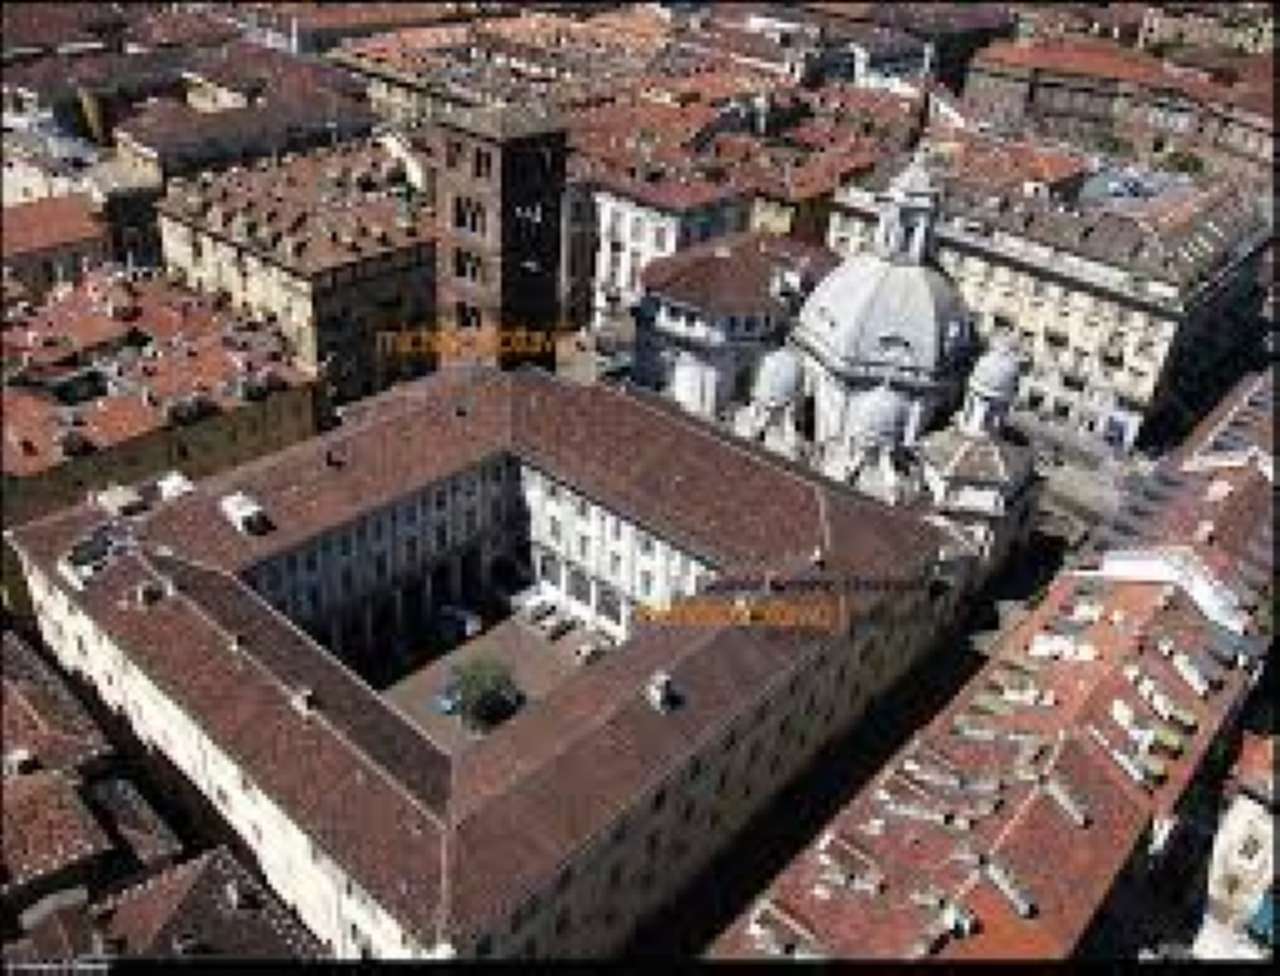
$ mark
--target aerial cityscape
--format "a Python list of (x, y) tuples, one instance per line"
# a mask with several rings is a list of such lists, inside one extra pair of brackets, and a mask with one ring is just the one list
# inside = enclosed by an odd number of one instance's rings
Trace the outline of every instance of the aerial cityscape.
[(3, 747), (0, 942), (6, 971), (159, 960), (483, 960), (1267, 961), (1273, 956), (1275, 883), (1274, 232), (1274, 16), (1270, 3), (53, 3), (3, 4)]

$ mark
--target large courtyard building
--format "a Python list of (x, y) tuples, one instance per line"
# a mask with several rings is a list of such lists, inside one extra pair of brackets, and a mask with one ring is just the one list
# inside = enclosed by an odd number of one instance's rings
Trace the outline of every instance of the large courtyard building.
[[(592, 956), (617, 950), (640, 921), (692, 878), (755, 811), (923, 654), (956, 611), (957, 572), (947, 537), (914, 514), (890, 509), (794, 469), (642, 394), (563, 383), (535, 370), (454, 369), (396, 388), (351, 409), (342, 428), (173, 496), (160, 496), (152, 484), (110, 492), (11, 534), (28, 574), (41, 633), (61, 663), (81, 675), (204, 792), (254, 853), (274, 890), (338, 957)], [(622, 640), (602, 660), (567, 678), (480, 739), (439, 740), (356, 676), (359, 669), (394, 652), (395, 629), (411, 629), (432, 607), (531, 576), (568, 612)], [(702, 595), (702, 616), (661, 619)]]

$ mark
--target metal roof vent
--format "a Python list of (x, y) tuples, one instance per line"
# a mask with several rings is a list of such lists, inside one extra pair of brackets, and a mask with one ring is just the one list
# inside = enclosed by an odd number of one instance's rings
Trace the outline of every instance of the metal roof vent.
[(223, 514), (243, 535), (263, 535), (274, 529), (274, 524), (265, 512), (261, 505), (243, 492), (236, 492), (221, 498), (219, 506)]
[(28, 749), (19, 747), (5, 751), (3, 758), (3, 772), (5, 777), (22, 775), (34, 771), (38, 765), (35, 755)]
[(317, 704), (314, 693), (309, 687), (299, 687), (293, 691), (290, 697), (290, 702), (293, 708), (302, 715), (309, 715), (316, 710)]
[(671, 676), (664, 671), (657, 671), (650, 678), (645, 689), (646, 697), (650, 704), (657, 712), (664, 713), (671, 711), (679, 702)]
[(139, 583), (136, 588), (135, 597), (138, 606), (144, 608), (158, 603), (167, 593), (167, 588), (159, 582), (154, 580), (149, 580)]

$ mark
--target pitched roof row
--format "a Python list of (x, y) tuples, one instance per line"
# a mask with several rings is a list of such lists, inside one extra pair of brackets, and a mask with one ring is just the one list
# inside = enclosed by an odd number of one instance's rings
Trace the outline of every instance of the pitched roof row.
[[(715, 942), (710, 955), (728, 958), (799, 955), (869, 958), (1060, 958), (1072, 955), (1133, 853), (1178, 808), (1213, 744), (1226, 733), (1258, 674), (1267, 636), (1230, 631), (1212, 619), (1191, 588), (1151, 579), (1109, 577), (1090, 561), (1058, 576), (1034, 612), (1000, 639), (986, 664), (935, 719), (909, 741)], [(1270, 501), (1241, 486), (1228, 494), (1211, 487), (1223, 475), (1183, 473), (1200, 518), (1242, 521), (1256, 533), (1271, 522)], [(1223, 564), (1209, 558), (1239, 551), (1240, 541), (1215, 538), (1197, 552), (1221, 583)], [(1187, 537), (1177, 524), (1154, 529), (1151, 559)], [(1269, 497), (1269, 478), (1252, 467), (1245, 478)], [(1177, 507), (1177, 499), (1160, 499), (1162, 509)]]

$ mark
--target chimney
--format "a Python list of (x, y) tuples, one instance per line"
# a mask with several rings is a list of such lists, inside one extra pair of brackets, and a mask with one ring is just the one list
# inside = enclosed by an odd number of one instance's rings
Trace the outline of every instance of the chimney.
[(671, 710), (676, 705), (676, 695), (671, 677), (666, 671), (656, 671), (650, 678), (646, 686), (646, 696), (650, 704), (657, 712), (664, 713)]

